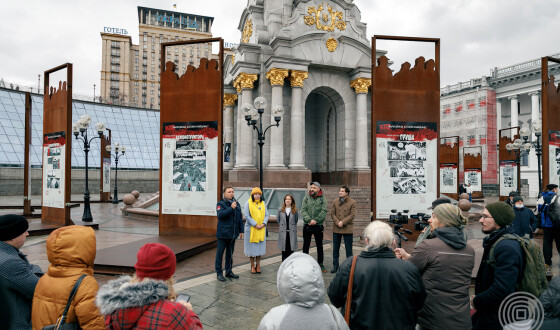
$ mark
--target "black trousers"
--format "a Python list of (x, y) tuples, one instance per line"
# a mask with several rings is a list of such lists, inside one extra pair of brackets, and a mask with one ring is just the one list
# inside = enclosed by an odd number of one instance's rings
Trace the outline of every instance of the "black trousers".
[(235, 239), (217, 239), (217, 248), (215, 260), (215, 269), (217, 274), (223, 274), (222, 263), (224, 250), (226, 254), (225, 259), (225, 268), (226, 274), (231, 273), (232, 269), (232, 260), (234, 249), (235, 243)]
[(291, 249), (290, 235), (289, 230), (286, 233), (286, 239), (285, 244), (284, 251), (282, 251), (282, 261), (283, 261), (290, 256), (293, 252)]
[(545, 264), (550, 265), (552, 264), (552, 251), (553, 243), (555, 240), (557, 250), (560, 255), (560, 227), (556, 227), (548, 228), (543, 228), (544, 233), (543, 242), (543, 255), (545, 260)]
[(352, 248), (353, 238), (353, 234), (345, 234), (333, 233), (333, 264), (334, 268), (339, 266), (339, 261), (340, 247), (342, 239), (343, 237), (344, 239), (346, 254), (346, 258), (352, 257), (353, 253)]
[[(314, 236), (317, 249), (317, 260), (320, 265), (322, 265), (324, 260), (323, 247), (322, 240), (323, 242), (323, 226), (317, 225), (312, 226), (304, 225), (303, 232), (303, 240), (304, 238), (303, 247), (303, 253), (309, 254), (309, 250), (311, 242), (311, 237)], [(310, 228), (314, 226), (316, 228)]]

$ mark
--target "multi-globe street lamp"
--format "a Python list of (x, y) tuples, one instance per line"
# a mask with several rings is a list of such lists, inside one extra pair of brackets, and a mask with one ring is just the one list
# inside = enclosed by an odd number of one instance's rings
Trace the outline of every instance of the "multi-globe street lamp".
[[(120, 146), (118, 142), (114, 144), (114, 147), (109, 146), (111, 145), (106, 146), (106, 149), (110, 154), (113, 149), (115, 151), (114, 155), (115, 161), (115, 177), (114, 194), (112, 203), (114, 204), (118, 204), (118, 199), (117, 195), (118, 189), (117, 185), (118, 163), (119, 157), (124, 155), (126, 150), (126, 147), (121, 145)], [(121, 152), (121, 154), (118, 153)]]
[(253, 106), (249, 103), (244, 104), (242, 107), (243, 114), (248, 126), (252, 126), (253, 129), (257, 131), (257, 135), (259, 148), (259, 170), (260, 188), (263, 192), (263, 148), (265, 141), (265, 135), (268, 129), (272, 127), (278, 127), (284, 112), (284, 109), (282, 105), (277, 105), (273, 107), (272, 114), (276, 123), (270, 125), (263, 130), (262, 120), (262, 116), (266, 107), (267, 103), (266, 99), (263, 97), (257, 97), (254, 101)]
[[(541, 121), (537, 120), (532, 123), (531, 129), (525, 126), (520, 129), (519, 132), (521, 139), (517, 139), (512, 142), (514, 143), (509, 143), (506, 145), (506, 149), (510, 154), (515, 153), (517, 166), (521, 165), (520, 164), (520, 160), (521, 156), (529, 153), (531, 148), (535, 148), (535, 153), (537, 157), (538, 166), (537, 167), (539, 188), (538, 189), (538, 198), (541, 198), (542, 182), (541, 165), (542, 147), (540, 141), (542, 133), (542, 126)], [(535, 141), (529, 141), (531, 134), (531, 130), (533, 134), (534, 132), (536, 138)]]
[(88, 129), (91, 123), (91, 116), (84, 114), (80, 118), (77, 122), (72, 124), (72, 128), (75, 139), (83, 141), (83, 147), (85, 154), (85, 180), (84, 203), (84, 210), (82, 218), (82, 221), (87, 222), (92, 222), (93, 220), (90, 207), (90, 195), (88, 187), (88, 154), (90, 149), (91, 143), (94, 139), (101, 138), (106, 130), (106, 126), (103, 122), (99, 122), (95, 125), (95, 129), (99, 135), (88, 140)]

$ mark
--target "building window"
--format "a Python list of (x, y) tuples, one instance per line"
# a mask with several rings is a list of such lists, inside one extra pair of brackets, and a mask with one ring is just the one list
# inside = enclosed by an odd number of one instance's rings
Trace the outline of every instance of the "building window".
[(208, 58), (209, 55), (207, 50), (205, 53), (206, 58)]
[(186, 69), (186, 65), (184, 62), (182, 65), (183, 70), (184, 69)]
[(111, 64), (119, 64), (120, 62), (120, 58), (118, 57), (111, 57)]
[(147, 86), (147, 82), (143, 82), (142, 85), (143, 88), (146, 88)]
[(154, 73), (155, 73), (155, 67), (151, 67), (151, 72)]
[(112, 81), (111, 84), (111, 88), (117, 88), (118, 90), (119, 86), (119, 82), (117, 81)]
[(139, 62), (139, 58), (135, 58), (135, 63), (138, 64)]
[(184, 54), (186, 54), (186, 50), (184, 47), (182, 50), (183, 55)]
[(120, 56), (120, 49), (111, 49), (111, 55), (114, 56)]
[(117, 74), (111, 74), (111, 80), (117, 80), (118, 82), (119, 78), (119, 75)]
[(194, 50), (192, 49), (191, 48), (190, 53), (191, 56), (194, 55)]
[[(139, 82), (137, 81), (135, 81), (134, 84), (134, 86), (139, 86)], [(136, 73), (136, 75), (137, 75), (137, 74)]]
[(147, 66), (147, 61), (145, 58), (143, 61), (143, 66)]
[(155, 45), (152, 45), (151, 49), (152, 47), (152, 50), (155, 50)]
[(175, 55), (175, 60), (177, 63), (178, 59), (178, 55)]
[(119, 72), (119, 66), (115, 65), (111, 65), (111, 72)]
[(152, 52), (151, 55), (152, 59), (155, 59), (155, 52)]
[(177, 47), (175, 47), (175, 53), (178, 54), (179, 52), (179, 48)]
[(147, 43), (146, 45), (145, 43), (143, 46), (143, 49), (147, 49), (148, 47)]
[(136, 71), (140, 70), (139, 69), (139, 66), (135, 66), (134, 69)]
[(152, 41), (150, 42), (155, 43), (156, 43), (155, 38), (153, 35), (151, 39)]
[(523, 154), (522, 156), (521, 154), (520, 162), (520, 166), (529, 166), (529, 155), (527, 154)]
[(135, 73), (134, 76), (135, 79), (138, 79), (139, 75), (138, 73)]
[(153, 59), (151, 62), (152, 67), (153, 66), (155, 65), (155, 61)]
[(189, 63), (189, 65), (193, 65), (194, 63), (194, 62), (193, 58), (190, 58)]
[(138, 97), (134, 97), (133, 99), (135, 103), (136, 102), (138, 101)]
[(139, 56), (139, 52), (137, 49), (135, 52), (135, 56)]
[(151, 80), (155, 80), (155, 75), (151, 75)]
[(150, 93), (152, 95), (154, 95), (154, 90), (151, 90)]
[(134, 90), (135, 94), (138, 94), (138, 88), (135, 88)]
[(151, 88), (154, 88), (155, 87), (155, 83), (152, 82), (151, 84)]
[(118, 41), (111, 41), (111, 47), (114, 48), (120, 48), (120, 42)]
[(147, 80), (147, 75), (145, 74), (143, 74), (142, 77), (143, 80)]
[(147, 32), (144, 32), (143, 41), (145, 43), (149, 42), (148, 41)]

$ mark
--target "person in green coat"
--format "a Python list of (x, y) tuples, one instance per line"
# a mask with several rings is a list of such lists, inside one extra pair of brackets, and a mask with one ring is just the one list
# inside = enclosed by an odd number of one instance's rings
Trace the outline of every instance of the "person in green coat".
[(311, 237), (314, 236), (317, 249), (317, 260), (323, 273), (325, 273), (326, 269), (323, 265), (324, 258), (322, 240), (323, 242), (323, 226), (327, 212), (327, 202), (325, 198), (318, 182), (311, 182), (309, 192), (304, 198), (302, 203), (301, 212), (304, 221), (303, 236), (304, 241), (303, 246), (303, 252), (309, 255), (309, 250), (311, 242)]

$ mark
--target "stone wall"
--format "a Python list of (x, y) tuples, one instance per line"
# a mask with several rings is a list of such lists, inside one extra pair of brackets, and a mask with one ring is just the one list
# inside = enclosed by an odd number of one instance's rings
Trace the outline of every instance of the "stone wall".
[[(150, 192), (159, 191), (159, 170), (118, 170), (118, 192), (130, 192), (135, 189), (141, 192)], [(0, 167), (0, 196), (12, 196), (23, 195), (24, 187), (23, 181), (24, 179), (24, 172), (23, 168), (9, 167)], [(72, 194), (79, 194), (84, 192), (85, 186), (85, 169), (72, 169)], [(88, 175), (90, 194), (100, 193), (100, 173), (99, 169), (90, 169)], [(32, 184), (32, 195), (41, 195), (42, 168), (34, 168), (31, 170)], [(111, 170), (111, 193), (114, 188), (114, 179), (115, 171)]]

